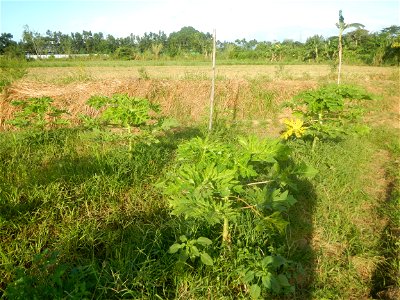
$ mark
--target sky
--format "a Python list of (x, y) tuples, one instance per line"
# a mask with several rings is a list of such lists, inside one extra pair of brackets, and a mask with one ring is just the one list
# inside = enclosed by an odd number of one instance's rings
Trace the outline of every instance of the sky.
[(30, 30), (44, 34), (47, 30), (60, 31), (65, 34), (84, 31), (101, 32), (105, 35), (110, 34), (116, 37), (128, 37), (131, 33), (142, 36), (146, 32), (157, 32), (161, 30), (167, 34), (178, 31), (185, 26), (191, 26), (202, 32), (211, 32), (216, 29), (218, 41), (231, 41), (244, 38), (248, 40), (255, 39), (259, 41), (280, 41), (288, 39), (304, 42), (307, 38), (316, 34), (326, 37), (337, 35), (337, 29), (335, 24), (338, 20), (338, 11), (342, 9), (345, 23), (360, 23), (365, 25), (365, 29), (371, 32), (376, 32), (392, 25), (400, 25), (400, 0), (241, 0), (88, 0), (24, 0), (0, 0), (0, 33), (12, 33), (14, 41), (20, 41), (24, 25), (28, 25)]

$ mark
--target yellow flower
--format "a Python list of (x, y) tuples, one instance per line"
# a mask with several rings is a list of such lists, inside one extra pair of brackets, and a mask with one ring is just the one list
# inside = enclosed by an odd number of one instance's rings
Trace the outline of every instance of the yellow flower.
[(286, 140), (293, 135), (294, 135), (298, 138), (301, 138), (304, 134), (307, 128), (307, 127), (302, 126), (304, 125), (304, 122), (302, 120), (298, 119), (292, 119), (290, 120), (286, 119), (285, 118), (284, 123), (286, 126), (286, 131), (280, 137)]

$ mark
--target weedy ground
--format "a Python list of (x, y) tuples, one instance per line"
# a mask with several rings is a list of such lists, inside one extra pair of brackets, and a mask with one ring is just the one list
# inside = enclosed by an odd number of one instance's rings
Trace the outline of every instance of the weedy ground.
[[(215, 258), (214, 267), (180, 268), (168, 250), (182, 232), (180, 220), (172, 216), (164, 196), (155, 186), (174, 163), (175, 151), (179, 144), (195, 136), (205, 136), (209, 96), (208, 68), (204, 66), (143, 66), (148, 76), (144, 77), (138, 66), (82, 66), (29, 68), (26, 76), (16, 81), (3, 92), (1, 101), (0, 168), (0, 294), (11, 299), (35, 299), (111, 299), (246, 299), (248, 294), (245, 286), (233, 281), (231, 261)], [(372, 128), (368, 134), (318, 143), (312, 152), (310, 143), (299, 140), (289, 142), (294, 160), (307, 162), (319, 171), (316, 177), (300, 184), (298, 200), (287, 216), (290, 221), (283, 250), (287, 258), (300, 263), (304, 271), (299, 273), (294, 294), (275, 298), (300, 299), (399, 299), (399, 264), (400, 196), (399, 73), (395, 68), (344, 67), (344, 82), (362, 86), (379, 97), (366, 103), (364, 122)], [(299, 92), (336, 80), (328, 66), (223, 66), (218, 70), (216, 128), (226, 139), (239, 133), (255, 133), (261, 136), (278, 136), (283, 127), (281, 121), (291, 113), (280, 105)], [(130, 157), (126, 145), (97, 139), (93, 132), (81, 129), (77, 120), (80, 113), (95, 115), (84, 103), (91, 95), (100, 94), (109, 96), (117, 92), (144, 97), (161, 104), (164, 114), (175, 117), (182, 124), (180, 128), (162, 137), (159, 144), (136, 144)], [(10, 100), (51, 95), (57, 105), (70, 111), (69, 117), (76, 126), (42, 132), (12, 130), (5, 122), (14, 112)]]

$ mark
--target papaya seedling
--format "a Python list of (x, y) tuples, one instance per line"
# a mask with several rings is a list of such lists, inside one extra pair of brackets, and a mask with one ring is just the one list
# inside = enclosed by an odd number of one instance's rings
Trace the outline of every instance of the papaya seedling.
[[(101, 96), (93, 96), (87, 101), (87, 105), (99, 110), (99, 115), (94, 118), (84, 115), (80, 117), (86, 127), (93, 128), (109, 129), (113, 130), (118, 129), (122, 130), (121, 136), (129, 141), (129, 151), (132, 152), (132, 144), (134, 139), (140, 139), (144, 142), (149, 143), (157, 142), (155, 134), (163, 130), (176, 126), (176, 122), (170, 119), (166, 119), (160, 116), (160, 106), (146, 99), (131, 97), (125, 94), (116, 94), (111, 97)], [(122, 134), (125, 130), (126, 135)]]
[[(282, 139), (312, 137), (314, 148), (317, 139), (337, 138), (349, 134), (363, 131), (359, 123), (363, 113), (363, 109), (358, 104), (360, 100), (371, 100), (375, 97), (361, 88), (349, 85), (327, 85), (315, 90), (304, 91), (294, 97), (289, 105), (294, 111), (294, 115), (299, 118), (294, 121), (285, 121), (286, 130), (282, 135)], [(367, 127), (363, 126), (365, 131)]]
[(22, 128), (29, 127), (34, 129), (43, 130), (50, 127), (60, 126), (69, 124), (69, 121), (63, 118), (63, 115), (69, 114), (67, 110), (57, 108), (52, 104), (54, 100), (49, 97), (43, 97), (39, 98), (30, 98), (26, 100), (16, 100), (11, 102), (12, 105), (17, 107), (21, 109), (15, 113), (14, 118), (7, 122), (16, 127)]

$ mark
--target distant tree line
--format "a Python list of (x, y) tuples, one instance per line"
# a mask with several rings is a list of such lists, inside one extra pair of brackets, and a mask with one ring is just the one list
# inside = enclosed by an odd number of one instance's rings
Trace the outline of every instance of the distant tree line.
[[(182, 58), (198, 57), (202, 56), (209, 57), (212, 50), (212, 34), (201, 32), (192, 27), (184, 27), (178, 31), (167, 35), (163, 31), (146, 33), (142, 36), (131, 34), (124, 38), (116, 38), (110, 34), (105, 36), (102, 32), (94, 33), (86, 31), (67, 34), (49, 30), (44, 34), (33, 31), (26, 25), (23, 31), (22, 40), (18, 42), (14, 41), (11, 33), (2, 33), (0, 37), (0, 55), (23, 56), (27, 53), (34, 54), (107, 54), (111, 58), (131, 60), (139, 59)], [(297, 62), (307, 62), (320, 63), (336, 61), (338, 54), (338, 35), (327, 38), (317, 35), (308, 38), (304, 43), (287, 39), (281, 42), (277, 41), (263, 41), (238, 39), (233, 42), (217, 41), (219, 59), (254, 60), (261, 60), (272, 63)], [(342, 40), (346, 63), (360, 63), (372, 65), (399, 64), (400, 60), (400, 26), (393, 25), (378, 32), (372, 32), (359, 28), (343, 35)]]

